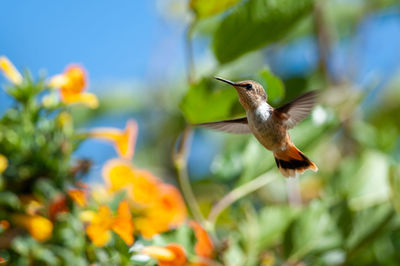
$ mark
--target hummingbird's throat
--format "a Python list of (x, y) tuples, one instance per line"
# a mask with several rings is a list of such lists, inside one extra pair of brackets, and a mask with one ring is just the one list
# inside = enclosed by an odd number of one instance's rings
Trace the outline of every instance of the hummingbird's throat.
[(272, 109), (270, 105), (269, 104), (265, 102), (261, 102), (255, 109), (254, 112), (256, 116), (257, 117), (263, 121), (264, 121), (268, 120), (271, 114)]

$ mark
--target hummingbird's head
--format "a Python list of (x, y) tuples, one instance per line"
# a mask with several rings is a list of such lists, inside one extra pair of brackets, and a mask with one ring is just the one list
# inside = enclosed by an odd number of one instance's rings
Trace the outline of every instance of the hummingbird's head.
[(247, 110), (257, 108), (261, 103), (266, 102), (267, 96), (265, 91), (261, 84), (255, 81), (249, 80), (242, 81), (238, 82), (233, 82), (219, 77), (215, 77), (217, 80), (222, 81), (231, 85), (235, 88), (239, 96), (239, 100), (242, 106)]

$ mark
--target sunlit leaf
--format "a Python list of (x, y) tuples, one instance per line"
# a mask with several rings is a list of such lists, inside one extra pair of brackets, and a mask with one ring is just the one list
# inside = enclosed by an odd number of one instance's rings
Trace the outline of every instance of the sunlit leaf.
[(227, 63), (250, 51), (260, 48), (272, 42), (277, 41), (292, 29), (298, 21), (312, 10), (313, 0), (250, 0), (241, 6), (235, 9), (232, 13), (225, 17), (216, 31), (213, 38), (213, 46), (215, 55), (220, 63)]
[(365, 209), (356, 213), (354, 218), (352, 222), (352, 229), (351, 233), (347, 237), (345, 243), (346, 249), (350, 250), (352, 254), (353, 253), (362, 246), (366, 244), (366, 241), (372, 241), (371, 236), (378, 237), (380, 233), (384, 232), (384, 227), (388, 224), (390, 220), (393, 216), (394, 212), (389, 204), (383, 204), (371, 208)]
[(359, 210), (388, 200), (390, 187), (389, 186), (387, 177), (389, 172), (388, 157), (384, 154), (373, 151), (366, 150), (362, 156), (361, 161), (361, 166), (355, 175), (348, 179), (346, 185), (349, 191), (349, 197), (350, 195), (349, 203), (352, 210)]
[(226, 10), (237, 3), (242, 0), (220, 0), (216, 1), (204, 0), (191, 0), (189, 4), (191, 9), (193, 10), (197, 17), (198, 18), (203, 18), (217, 14)]
[(267, 69), (262, 69), (259, 74), (262, 79), (264, 87), (268, 96), (268, 101), (273, 102), (279, 101), (279, 100), (283, 99), (285, 93), (284, 86), (283, 82), (276, 76)]
[(400, 214), (400, 171), (399, 167), (392, 167), (390, 170), (389, 181), (390, 179), (391, 195), (391, 199), (394, 206), (398, 214)]
[(304, 210), (301, 215), (297, 218), (290, 231), (290, 244), (286, 248), (291, 248), (290, 257), (294, 259), (299, 259), (313, 252), (327, 250), (336, 247), (340, 245), (341, 237), (335, 227), (334, 222), (325, 205), (322, 202), (316, 201), (311, 203), (307, 210)]
[(259, 216), (260, 232), (260, 244), (262, 248), (268, 248), (272, 245), (277, 243), (283, 236), (289, 225), (293, 220), (296, 216), (297, 210), (286, 207), (281, 207), (269, 206), (262, 209)]
[(18, 197), (14, 193), (7, 191), (4, 191), (0, 192), (0, 206), (7, 206), (16, 209), (20, 207), (20, 201)]
[(216, 120), (231, 118), (231, 111), (235, 103), (238, 104), (238, 101), (236, 91), (232, 88), (214, 89), (216, 82), (210, 79), (211, 80), (204, 80), (195, 85), (192, 85), (180, 104), (180, 107), (188, 121), (192, 123), (205, 122)]

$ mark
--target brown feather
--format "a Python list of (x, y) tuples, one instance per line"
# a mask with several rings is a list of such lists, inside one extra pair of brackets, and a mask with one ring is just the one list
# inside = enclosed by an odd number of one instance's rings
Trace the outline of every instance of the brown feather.
[(274, 110), (278, 116), (282, 117), (286, 117), (285, 123), (288, 129), (292, 128), (308, 116), (312, 109), (316, 101), (317, 95), (317, 91), (310, 91), (305, 93), (288, 103)]
[(235, 119), (210, 122), (205, 123), (195, 124), (195, 126), (200, 126), (210, 128), (216, 130), (223, 131), (236, 134), (247, 134), (251, 133), (250, 129), (248, 126), (247, 116), (242, 118), (239, 118)]

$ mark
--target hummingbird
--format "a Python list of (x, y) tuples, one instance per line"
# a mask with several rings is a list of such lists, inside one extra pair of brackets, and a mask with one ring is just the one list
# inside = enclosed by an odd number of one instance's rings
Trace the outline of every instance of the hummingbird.
[(253, 134), (260, 143), (267, 149), (273, 152), (276, 164), (283, 176), (288, 177), (295, 177), (308, 169), (318, 172), (318, 167), (302, 152), (295, 146), (291, 140), (288, 130), (294, 127), (300, 122), (308, 116), (315, 103), (317, 93), (314, 91), (307, 92), (278, 108), (274, 108), (267, 103), (267, 95), (262, 85), (255, 81), (249, 80), (234, 82), (218, 77), (214, 78), (226, 83), (234, 87), (238, 94), (240, 103), (246, 111), (246, 117), (219, 121), (196, 124), (196, 126), (200, 126), (236, 134)]

